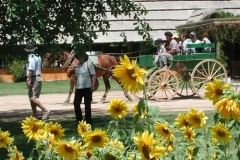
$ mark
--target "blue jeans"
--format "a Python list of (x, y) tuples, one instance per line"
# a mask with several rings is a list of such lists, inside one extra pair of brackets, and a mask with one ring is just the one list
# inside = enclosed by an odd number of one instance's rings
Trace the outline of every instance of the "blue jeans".
[(91, 113), (91, 107), (92, 95), (91, 88), (85, 88), (83, 89), (76, 89), (75, 91), (74, 104), (74, 108), (76, 117), (76, 121), (78, 122), (83, 120), (82, 112), (81, 108), (82, 98), (84, 98), (85, 112), (85, 120), (88, 124), (92, 124)]

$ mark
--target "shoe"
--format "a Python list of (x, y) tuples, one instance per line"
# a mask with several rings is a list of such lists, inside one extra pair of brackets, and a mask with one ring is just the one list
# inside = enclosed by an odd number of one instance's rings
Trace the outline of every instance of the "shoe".
[(47, 120), (48, 119), (51, 112), (49, 109), (48, 111), (44, 112), (43, 113), (42, 120)]

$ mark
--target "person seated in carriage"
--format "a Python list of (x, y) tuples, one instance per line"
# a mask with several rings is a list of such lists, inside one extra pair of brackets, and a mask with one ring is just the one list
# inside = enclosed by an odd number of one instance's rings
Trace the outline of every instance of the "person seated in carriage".
[(170, 59), (172, 59), (172, 55), (168, 53), (167, 52), (167, 51), (165, 47), (165, 42), (167, 41), (160, 39), (162, 38), (158, 38), (156, 41), (157, 45), (157, 55), (154, 60), (154, 62), (158, 67), (159, 68), (168, 68), (168, 64)]
[[(189, 34), (190, 40), (190, 42), (189, 40), (187, 44), (197, 44), (201, 43), (201, 41), (197, 39), (197, 35), (195, 31), (193, 31)], [(200, 49), (198, 48), (188, 48), (187, 52), (186, 53), (187, 55), (199, 52), (201, 52), (201, 47)]]
[[(210, 42), (208, 34), (209, 33), (205, 32), (202, 34), (202, 39), (203, 37), (202, 41), (199, 42), (202, 44), (211, 44), (211, 40)], [(211, 47), (205, 47), (202, 52), (206, 52), (204, 53), (208, 52), (207, 53), (211, 52)]]

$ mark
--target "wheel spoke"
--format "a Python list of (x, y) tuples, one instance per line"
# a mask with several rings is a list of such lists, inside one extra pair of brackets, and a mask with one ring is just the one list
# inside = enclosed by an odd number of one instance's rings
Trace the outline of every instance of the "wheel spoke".
[[(209, 75), (205, 68), (203, 64), (201, 65), (202, 67), (203, 72), (204, 70), (205, 75), (203, 76), (207, 77), (207, 75)], [(203, 74), (200, 72), (199, 70), (200, 74)]]
[[(213, 65), (211, 74), (212, 76), (215, 68), (216, 63), (214, 63), (214, 65)], [(216, 73), (216, 72), (215, 71), (215, 73)]]
[(166, 101), (172, 99), (177, 92), (179, 86), (177, 77), (174, 73), (169, 70), (157, 70), (159, 71), (155, 71), (150, 77), (148, 85), (149, 90), (151, 90), (150, 95), (151, 93), (152, 98), (153, 98), (158, 101)]
[(205, 98), (204, 94), (205, 92), (204, 86), (214, 78), (223, 78), (227, 77), (227, 73), (225, 68), (221, 63), (214, 59), (206, 59), (208, 60), (204, 60), (198, 63), (193, 70), (191, 80), (192, 85), (193, 89), (197, 95), (198, 95), (202, 98)]
[[(201, 71), (197, 70), (195, 71), (197, 72), (203, 76), (203, 77), (207, 77), (207, 74), (203, 74)], [(205, 71), (205, 73), (206, 73), (206, 72)]]
[(217, 71), (221, 70), (221, 67), (219, 67), (214, 73), (212, 76), (212, 77), (216, 77), (214, 76), (219, 72)]

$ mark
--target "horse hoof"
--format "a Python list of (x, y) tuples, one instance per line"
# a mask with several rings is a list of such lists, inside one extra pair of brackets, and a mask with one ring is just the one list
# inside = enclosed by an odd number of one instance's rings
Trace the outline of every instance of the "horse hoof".
[(99, 104), (103, 104), (104, 102), (102, 100), (97, 103)]
[(130, 101), (132, 102), (133, 100), (131, 97), (127, 96), (126, 98)]

